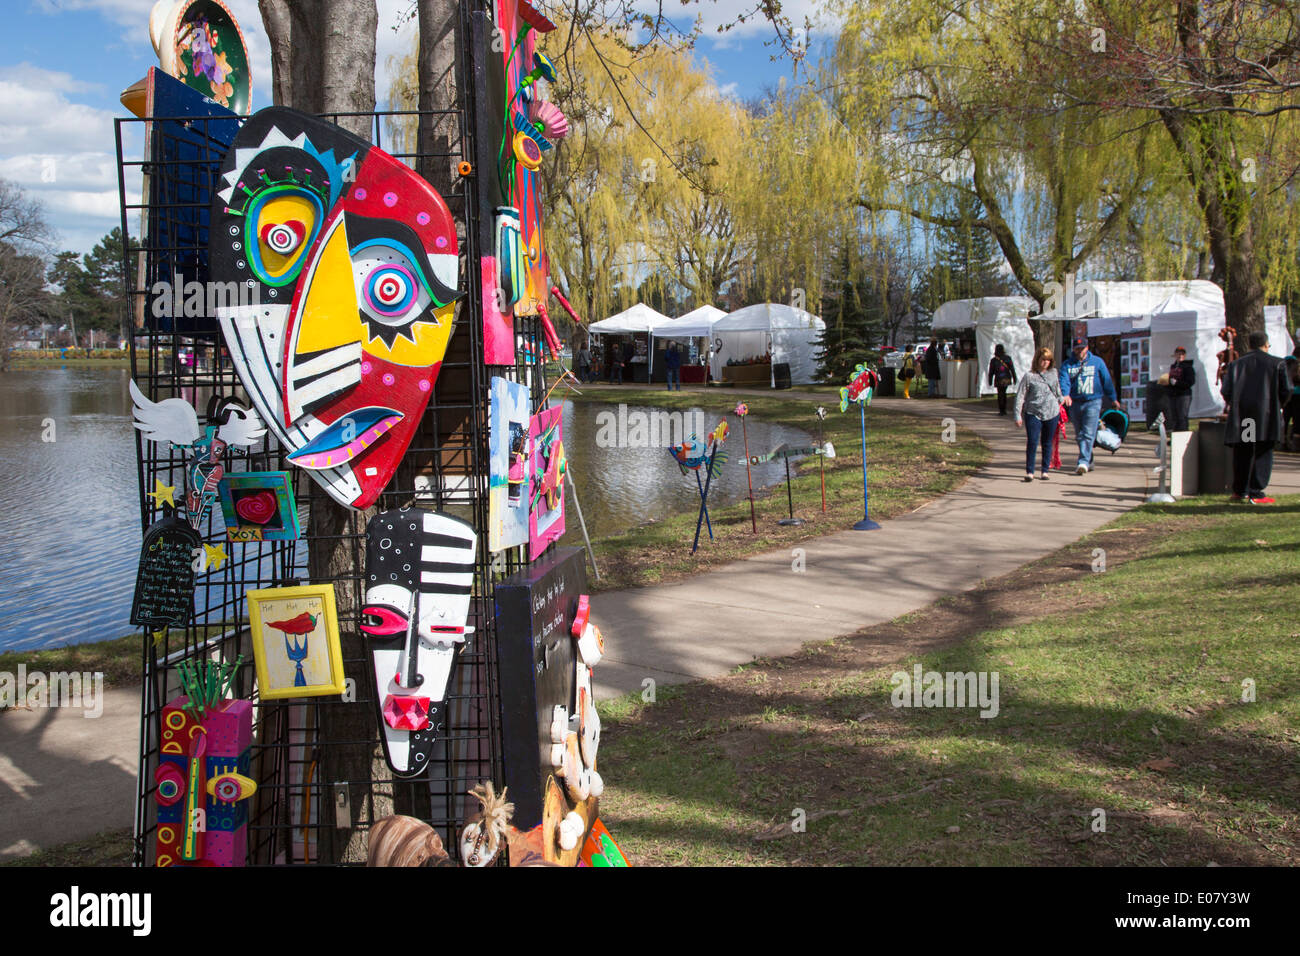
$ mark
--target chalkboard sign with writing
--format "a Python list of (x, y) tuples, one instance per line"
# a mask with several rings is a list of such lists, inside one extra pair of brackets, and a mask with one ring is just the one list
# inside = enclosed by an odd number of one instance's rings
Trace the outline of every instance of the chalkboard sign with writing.
[(155, 629), (170, 626), (183, 626), (189, 619), (193, 604), (196, 552), (202, 554), (202, 542), (198, 533), (184, 520), (177, 517), (174, 511), (167, 509), (167, 513), (146, 531), (143, 542), (130, 621), (134, 625)]
[(499, 670), (501, 683), (504, 780), (515, 808), (513, 824), (523, 831), (542, 822), (546, 779), (552, 775), (550, 730), (553, 707), (562, 706), (572, 713), (574, 706), (575, 664), (574, 641), (570, 634), (580, 596), (586, 592), (585, 553), (581, 548), (557, 548), (542, 560), (497, 584), (495, 591)]

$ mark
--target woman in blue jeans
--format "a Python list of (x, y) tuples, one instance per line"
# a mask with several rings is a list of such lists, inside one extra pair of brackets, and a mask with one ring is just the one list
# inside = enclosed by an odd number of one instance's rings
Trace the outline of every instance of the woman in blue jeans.
[(1032, 481), (1037, 447), (1041, 440), (1041, 480), (1047, 480), (1054, 436), (1058, 426), (1062, 399), (1058, 374), (1054, 368), (1054, 357), (1051, 349), (1043, 347), (1036, 350), (1029, 373), (1021, 377), (1016, 394), (1014, 412), (1017, 427), (1025, 426), (1027, 438), (1025, 482)]

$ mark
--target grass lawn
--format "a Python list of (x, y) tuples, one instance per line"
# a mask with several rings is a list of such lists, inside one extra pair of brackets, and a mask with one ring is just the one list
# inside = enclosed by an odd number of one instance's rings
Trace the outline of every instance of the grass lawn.
[[(808, 644), (798, 656), (757, 662), (723, 678), (662, 690), (652, 705), (633, 695), (603, 704), (602, 772), (608, 783), (600, 814), (634, 864), (1181, 865), (1300, 864), (1300, 631), (1295, 598), (1300, 577), (1300, 497), (1288, 497), (1271, 509), (1191, 501), (1143, 507), (1055, 554), (974, 590), (846, 639)], [(890, 675), (917, 663), (926, 671), (997, 671), (1000, 713), (984, 720), (975, 709), (895, 708)]]
[[(788, 515), (784, 483), (755, 492), (758, 533), (753, 534), (747, 497), (731, 505), (709, 502), (714, 541), (703, 534), (697, 554), (690, 554), (698, 510), (669, 516), (592, 542), (601, 577), (597, 590), (657, 584), (677, 579), (742, 558), (847, 528), (862, 517), (862, 443), (857, 410), (839, 413), (838, 393), (826, 392), (825, 436), (835, 447), (836, 457), (826, 462), (826, 513), (822, 514), (819, 467), (815, 455), (792, 463), (794, 513), (806, 521), (802, 526), (782, 527), (777, 522)], [(940, 420), (877, 407), (867, 409), (867, 464), (872, 518), (888, 518), (907, 512), (961, 484), (990, 458), (989, 446), (970, 430), (958, 430), (956, 442), (943, 443)], [(745, 400), (752, 418), (802, 429), (817, 440), (816, 400), (790, 397), (759, 397), (722, 390), (669, 392), (662, 388), (589, 389), (572, 400), (652, 406), (672, 410), (705, 407), (710, 429), (726, 413), (731, 430), (725, 446), (730, 455), (726, 468), (744, 468), (744, 446), (739, 420), (731, 413), (738, 401)]]
[(87, 838), (37, 852), (29, 856), (4, 861), (0, 866), (19, 867), (39, 867), (130, 866), (132, 861), (133, 845), (132, 831), (128, 828), (106, 832)]
[(28, 672), (52, 672), (69, 671), (103, 673), (105, 686), (136, 682), (142, 679), (141, 635), (133, 634), (121, 638), (54, 648), (0, 652), (0, 672), (16, 673), (19, 664), (25, 665)]

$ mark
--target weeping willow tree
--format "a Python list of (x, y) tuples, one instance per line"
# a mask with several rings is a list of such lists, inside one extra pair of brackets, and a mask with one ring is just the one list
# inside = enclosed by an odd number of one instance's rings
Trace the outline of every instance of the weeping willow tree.
[[(951, 5), (932, 0), (904, 0), (891, 5), (841, 6), (845, 25), (822, 76), (836, 112), (862, 138), (874, 141), (855, 202), (876, 214), (908, 217), (924, 229), (980, 229), (991, 235), (1016, 282), (1040, 304), (1046, 299), (1046, 286), (1105, 258), (1119, 244), (1139, 244), (1145, 270), (1182, 272), (1187, 258), (1183, 248), (1169, 249), (1170, 224), (1148, 222), (1140, 212), (1158, 178), (1150, 129), (1096, 109), (1060, 110), (1055, 104), (1014, 101), (1010, 94), (1028, 72), (1049, 67), (1028, 58), (1006, 21), (1027, 4), (1016, 0)], [(978, 217), (952, 214), (952, 207), (980, 209)], [(1185, 240), (1190, 230), (1174, 223), (1173, 235)], [(1072, 80), (1083, 86), (1091, 79), (1076, 69)]]

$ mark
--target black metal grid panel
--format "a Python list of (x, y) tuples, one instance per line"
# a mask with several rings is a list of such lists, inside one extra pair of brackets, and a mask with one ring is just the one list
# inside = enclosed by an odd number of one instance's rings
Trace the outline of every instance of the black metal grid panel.
[[(429, 407), (408, 453), (377, 507), (384, 509), (410, 503), (459, 515), (480, 530), (470, 622), (476, 630), (461, 655), (449, 694), (449, 733), (424, 779), (394, 782), (382, 765), (368, 654), (357, 637), (367, 515), (351, 515), (331, 534), (314, 533), (312, 514), (334, 506), (317, 484), (290, 465), (272, 436), (245, 455), (226, 454), (225, 471), (283, 470), (291, 473), (305, 536), (294, 543), (226, 544), (227, 563), (198, 577), (192, 620), (185, 628), (142, 637), (144, 673), (134, 855), (136, 866), (152, 863), (156, 819), (154, 794), (162, 707), (181, 692), (175, 666), (183, 660), (245, 658), (232, 688), (235, 696), (256, 700), (244, 593), (249, 589), (304, 583), (335, 583), (347, 675), (355, 680), (355, 698), (257, 702), (251, 770), (259, 786), (250, 806), (248, 863), (257, 865), (357, 861), (356, 847), (341, 845), (338, 798), (345, 794), (354, 833), (394, 809), (420, 817), (436, 827), (449, 851), (456, 853), (456, 833), (466, 814), (466, 792), (478, 781), (502, 778), (492, 584), (527, 564), (522, 547), (495, 557), (488, 554), (488, 385), (491, 374), (529, 382), (536, 404), (547, 388), (541, 365), (484, 366), (475, 176), (453, 178), (451, 188), (442, 191), (461, 232), (466, 295)], [(131, 349), (132, 377), (151, 400), (182, 396), (202, 411), (213, 392), (248, 402), (213, 321), (207, 329), (154, 320), (149, 289), (181, 268), (183, 278), (205, 278), (207, 230), (190, 228), (206, 218), (206, 205), (225, 151), (216, 119), (184, 117), (184, 144), (168, 144), (168, 116), (116, 121), (122, 232), (139, 247), (124, 258), (125, 289), (139, 321)], [(395, 123), (434, 122), (448, 132), (446, 152), (389, 151), (414, 167), (425, 161), (450, 166), (472, 156), (473, 84), (465, 81), (460, 109), (423, 114), (407, 111), (326, 115), (328, 121), (365, 114), (379, 148)], [(185, 453), (136, 438), (142, 528), (162, 516), (148, 495), (157, 479), (183, 493)], [(155, 146), (143, 160), (124, 156), (124, 131), (133, 124), (151, 130)], [(462, 3), (459, 56), (467, 77), (474, 65), (469, 17), (479, 0)], [(328, 572), (308, 577), (309, 549), (330, 548), (336, 557)], [(200, 531), (206, 543), (224, 543), (218, 520), (211, 514)], [(148, 184), (142, 203), (127, 203), (127, 189), (145, 176)], [(535, 320), (521, 320), (516, 331), (539, 342)], [(154, 229), (144, 229), (152, 198)]]

